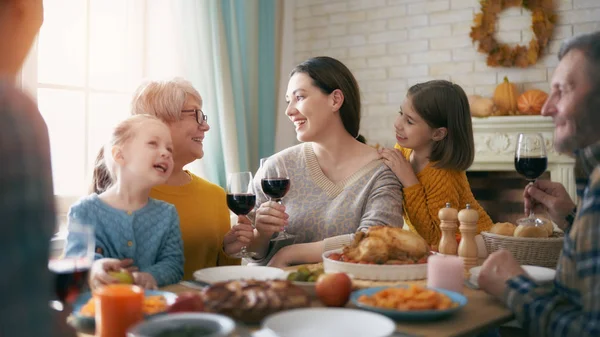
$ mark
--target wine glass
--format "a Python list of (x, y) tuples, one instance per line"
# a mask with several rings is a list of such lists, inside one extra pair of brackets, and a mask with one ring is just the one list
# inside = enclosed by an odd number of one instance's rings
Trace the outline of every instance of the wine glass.
[[(238, 216), (246, 216), (255, 207), (256, 201), (256, 196), (254, 192), (252, 173), (250, 172), (231, 173), (228, 178), (227, 189), (227, 204), (230, 210)], [(249, 258), (257, 256), (256, 252), (247, 251), (247, 247), (243, 246), (238, 254), (234, 255), (234, 257), (241, 258)]]
[(73, 303), (81, 292), (87, 288), (88, 274), (94, 260), (95, 248), (95, 238), (94, 229), (91, 225), (72, 223), (69, 226), (68, 232), (62, 252), (55, 249), (60, 240), (59, 238), (55, 237), (51, 239), (50, 246), (51, 251), (48, 266), (49, 270), (54, 276), (54, 290), (56, 298), (50, 302), (50, 306), (56, 310), (62, 311)]
[[(290, 188), (290, 179), (284, 162), (281, 158), (275, 157), (269, 157), (263, 163), (263, 177), (261, 181), (261, 186), (264, 193), (273, 201), (282, 204), (282, 198), (286, 195)], [(276, 236), (270, 240), (272, 241), (288, 240), (296, 237), (297, 235), (289, 234), (284, 227), (283, 231)]]
[[(547, 169), (547, 157), (544, 139), (542, 135), (538, 133), (519, 133), (515, 153), (515, 157), (514, 161), (517, 172), (526, 178), (529, 182), (529, 184), (533, 184)], [(522, 218), (517, 220), (517, 224), (522, 225), (542, 225), (544, 221), (536, 217), (532, 206), (528, 217)]]

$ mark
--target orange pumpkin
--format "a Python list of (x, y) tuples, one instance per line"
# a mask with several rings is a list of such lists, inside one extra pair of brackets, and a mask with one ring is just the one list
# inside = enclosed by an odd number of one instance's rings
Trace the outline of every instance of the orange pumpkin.
[(493, 97), (494, 102), (500, 113), (502, 115), (514, 114), (517, 110), (518, 89), (517, 89), (516, 85), (510, 82), (507, 77), (504, 77), (504, 81), (496, 87)]
[(548, 97), (548, 94), (540, 90), (536, 89), (532, 89), (526, 91), (518, 97), (518, 109), (520, 113), (528, 115), (535, 115), (540, 114), (543, 106)]

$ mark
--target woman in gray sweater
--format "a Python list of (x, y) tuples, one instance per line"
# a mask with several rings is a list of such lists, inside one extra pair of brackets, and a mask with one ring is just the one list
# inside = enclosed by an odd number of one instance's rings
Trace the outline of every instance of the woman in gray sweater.
[[(359, 134), (360, 114), (360, 94), (358, 84), (349, 69), (338, 60), (328, 57), (314, 57), (295, 67), (291, 74), (286, 95), (288, 106), (285, 113), (295, 125), (297, 138), (302, 144), (289, 148), (274, 155), (256, 175), (254, 184), (259, 207), (252, 216), (257, 232), (249, 250), (256, 252), (258, 256), (250, 262), (280, 267), (296, 264), (319, 262), (324, 251), (340, 248), (352, 241), (354, 232), (376, 225), (403, 226), (401, 185), (392, 171), (382, 162), (376, 149), (367, 145)], [(290, 179), (290, 189), (281, 204), (268, 200), (261, 187), (261, 180), (266, 170), (272, 169), (274, 165), (285, 165)], [(288, 233), (295, 235), (293, 239), (278, 241), (270, 240), (285, 228)]]

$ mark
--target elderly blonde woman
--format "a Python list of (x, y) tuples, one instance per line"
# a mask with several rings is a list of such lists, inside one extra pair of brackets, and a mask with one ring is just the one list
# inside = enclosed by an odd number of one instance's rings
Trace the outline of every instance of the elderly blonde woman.
[(173, 143), (174, 170), (166, 184), (155, 187), (151, 193), (151, 197), (174, 204), (179, 214), (184, 250), (185, 263), (184, 268), (184, 279), (192, 279), (193, 272), (202, 268), (227, 265), (239, 265), (241, 260), (230, 257), (240, 251), (241, 247), (249, 243), (253, 235), (253, 228), (246, 223), (230, 228), (230, 215), (226, 201), (226, 193), (222, 188), (203, 179), (184, 169), (185, 165), (204, 157), (203, 142), (206, 134), (210, 129), (206, 116), (202, 110), (202, 98), (196, 89), (187, 81), (180, 79), (173, 79), (166, 81), (153, 81), (142, 84), (133, 95), (131, 114), (150, 114), (159, 118), (170, 127)]

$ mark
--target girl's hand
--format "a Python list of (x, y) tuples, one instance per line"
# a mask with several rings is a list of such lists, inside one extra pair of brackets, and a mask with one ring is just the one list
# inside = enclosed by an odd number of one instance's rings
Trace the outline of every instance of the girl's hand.
[(154, 290), (158, 289), (156, 281), (152, 275), (148, 273), (144, 272), (134, 272), (133, 275), (134, 280), (134, 284), (138, 285), (146, 289)]
[(418, 184), (419, 182), (409, 161), (405, 159), (401, 151), (397, 149), (391, 149), (383, 148), (379, 151), (384, 162), (393, 172), (397, 177), (401, 184), (405, 187), (409, 187), (413, 185)]
[(238, 220), (236, 225), (225, 235), (223, 244), (224, 246), (224, 252), (228, 255), (233, 255), (239, 253), (242, 247), (249, 245), (254, 237), (254, 229), (252, 225), (250, 220), (245, 216), (238, 216)]
[(130, 272), (137, 271), (137, 267), (133, 266), (133, 259), (127, 259), (121, 260), (110, 258), (104, 258), (96, 261), (93, 264), (90, 271), (90, 287), (93, 289), (103, 285), (112, 284), (118, 283), (119, 281), (107, 273), (111, 272), (116, 272), (120, 271), (124, 269)]
[(255, 226), (258, 232), (266, 236), (272, 236), (273, 233), (282, 231), (284, 227), (288, 225), (288, 221), (289, 215), (285, 211), (285, 206), (273, 201), (269, 201), (264, 203), (257, 209), (255, 219)]

